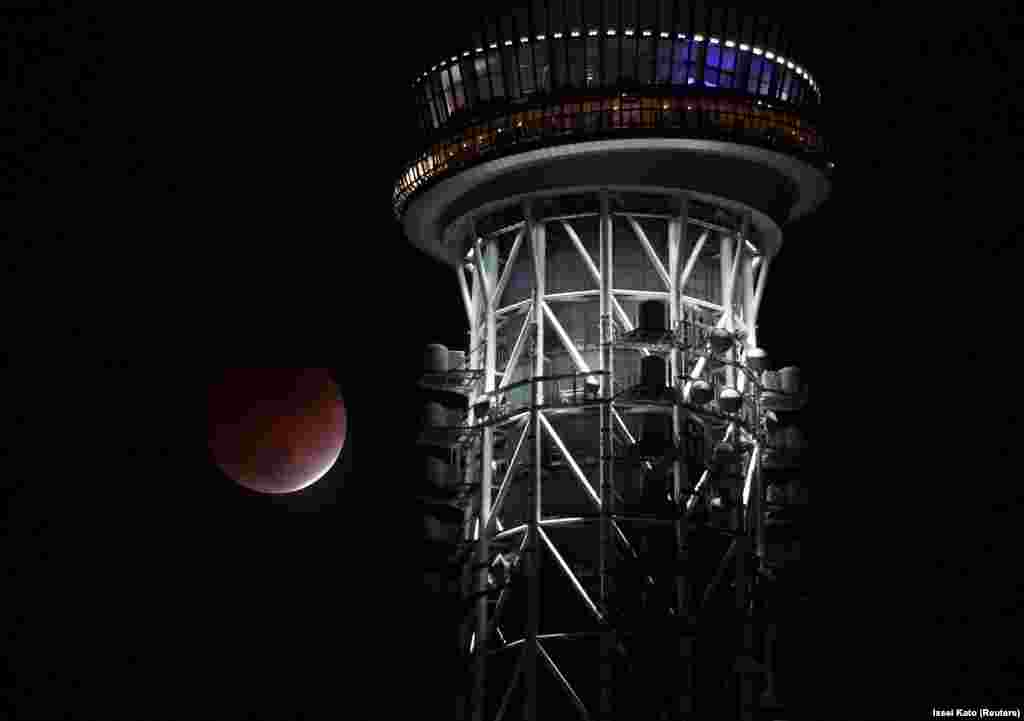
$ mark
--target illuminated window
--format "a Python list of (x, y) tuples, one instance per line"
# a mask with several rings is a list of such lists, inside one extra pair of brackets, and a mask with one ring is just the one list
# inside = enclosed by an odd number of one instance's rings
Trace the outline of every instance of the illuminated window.
[(589, 37), (586, 41), (586, 62), (585, 66), (586, 82), (587, 87), (598, 86), (602, 81), (600, 76), (599, 55), (599, 45), (600, 41)]
[(427, 100), (427, 104), (430, 112), (432, 121), (435, 128), (439, 127), (441, 123), (441, 118), (437, 107), (435, 104), (435, 98), (429, 83), (424, 87)]
[(769, 94), (773, 77), (775, 66), (773, 63), (765, 62), (763, 66), (758, 94), (765, 95)]
[(735, 70), (736, 53), (735, 50), (727, 49), (722, 51), (721, 56), (721, 68), (722, 70), (731, 72)]
[(735, 83), (736, 61), (736, 50), (727, 48), (721, 51), (721, 69), (719, 83), (721, 87), (733, 87)]
[(751, 60), (747, 90), (749, 93), (757, 93), (759, 86), (759, 79), (765, 63), (763, 59), (759, 57), (755, 57)]
[(465, 103), (462, 86), (461, 74), (458, 65), (452, 65), (440, 73), (445, 96), (448, 106), (448, 113), (451, 114), (456, 110), (464, 107)]
[(720, 60), (720, 48), (716, 45), (711, 45), (706, 48), (704, 78), (704, 84), (709, 87), (717, 87), (719, 82), (719, 71), (718, 67)]
[(474, 68), (478, 83), (480, 99), (486, 101), (491, 99), (490, 79), (488, 74), (486, 61), (484, 57), (477, 57), (474, 62)]

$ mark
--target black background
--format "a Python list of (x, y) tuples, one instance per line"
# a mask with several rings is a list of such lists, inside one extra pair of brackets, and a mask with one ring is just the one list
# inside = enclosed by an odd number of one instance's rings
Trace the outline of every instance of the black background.
[[(217, 15), (172, 6), (121, 19), (74, 12), (9, 11), (4, 17), (8, 50), (4, 309), (7, 355), (3, 400), (13, 422), (6, 437), (3, 597), (7, 604), (5, 704), (12, 719), (235, 719), (448, 717), (450, 665), (437, 602), (421, 591), (417, 520), (409, 491), (421, 467), (413, 445), (420, 419), (415, 382), (428, 341), (464, 348), (466, 330), (453, 274), (410, 247), (390, 212), (391, 181), (409, 146), (402, 102), (412, 76), (450, 50), (468, 10), (426, 3), (298, 13), (276, 8)], [(764, 301), (761, 338), (776, 364), (799, 363), (812, 386), (817, 532), (812, 562), (821, 570), (802, 647), (807, 663), (807, 712), (811, 718), (927, 718), (933, 706), (1013, 705), (1021, 696), (1019, 644), (1011, 643), (1019, 598), (1019, 473), (1004, 469), (1017, 421), (983, 352), (1009, 343), (1018, 302), (1012, 281), (1013, 205), (997, 171), (1015, 107), (1003, 42), (1016, 29), (1011, 15), (959, 22), (951, 36), (932, 15), (897, 17), (869, 4), (854, 11), (811, 7), (790, 17), (808, 40), (807, 61), (823, 89), (836, 165), (833, 195), (817, 214), (789, 228)], [(340, 464), (308, 491), (278, 500), (244, 493), (213, 469), (204, 444), (204, 384), (211, 368), (227, 365), (331, 366), (349, 407), (350, 433)]]

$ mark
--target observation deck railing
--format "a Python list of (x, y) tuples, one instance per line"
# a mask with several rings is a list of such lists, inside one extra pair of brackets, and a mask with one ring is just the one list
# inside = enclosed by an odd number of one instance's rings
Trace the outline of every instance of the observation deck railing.
[(405, 167), (394, 191), (394, 210), (399, 216), (411, 194), (449, 172), (456, 172), (481, 162), (547, 145), (623, 137), (680, 137), (714, 139), (763, 147), (794, 155), (816, 166), (825, 166), (825, 145), (818, 131), (806, 117), (794, 109), (774, 107), (766, 102), (749, 97), (691, 96), (657, 96), (647, 92), (643, 96), (627, 97), (616, 95), (570, 99), (529, 107), (512, 108), (457, 131), (434, 143)]

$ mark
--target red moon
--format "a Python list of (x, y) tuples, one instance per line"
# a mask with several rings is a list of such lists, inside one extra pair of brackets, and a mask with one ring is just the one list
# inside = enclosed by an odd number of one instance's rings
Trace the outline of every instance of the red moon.
[(208, 395), (209, 446), (216, 464), (227, 476), (244, 487), (264, 494), (284, 494), (296, 492), (313, 484), (329, 471), (341, 454), (346, 438), (346, 410), (339, 388), (326, 369), (263, 368), (227, 369), (210, 384)]

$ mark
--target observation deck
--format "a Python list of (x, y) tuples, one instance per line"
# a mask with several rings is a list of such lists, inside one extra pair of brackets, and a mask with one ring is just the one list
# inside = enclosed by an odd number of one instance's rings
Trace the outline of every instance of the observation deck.
[(686, 0), (560, 3), (555, 0), (538, 0), (482, 21), (466, 42), (414, 77), (410, 88), (421, 133), (420, 149), (406, 162), (394, 187), (393, 208), (413, 243), (436, 258), (456, 266), (467, 252), (464, 243), (474, 219), (500, 210), (526, 197), (557, 196), (600, 189), (657, 194), (686, 193), (693, 199), (751, 217), (751, 237), (761, 237), (767, 247), (782, 241), (779, 227), (814, 210), (828, 195), (831, 164), (818, 118), (822, 90), (783, 26), (734, 10), (706, 9)]

